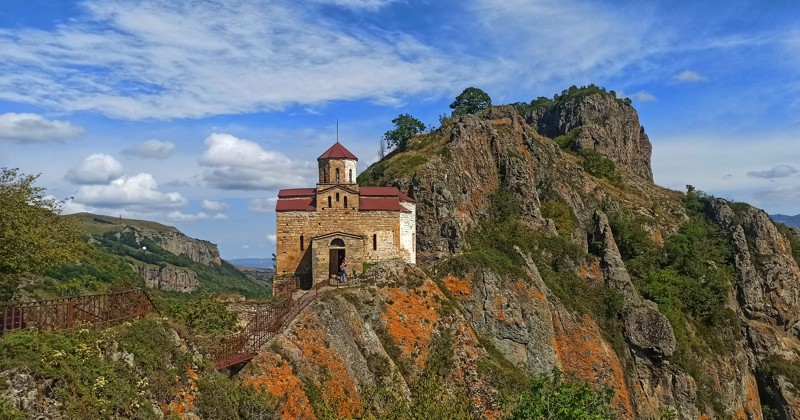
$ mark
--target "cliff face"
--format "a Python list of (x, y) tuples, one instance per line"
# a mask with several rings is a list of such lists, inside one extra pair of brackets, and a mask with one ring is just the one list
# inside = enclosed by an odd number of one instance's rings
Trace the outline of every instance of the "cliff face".
[(127, 233), (132, 234), (135, 238), (136, 244), (141, 244), (142, 240), (146, 238), (151, 240), (167, 251), (177, 256), (185, 256), (195, 262), (208, 265), (221, 265), (221, 258), (218, 249), (216, 245), (208, 241), (192, 238), (185, 235), (176, 229), (161, 231), (154, 230), (142, 227), (126, 227), (122, 231), (116, 234), (116, 238), (120, 238)]
[[(528, 374), (548, 373), (557, 367), (595, 384), (614, 388), (613, 404), (620, 418), (762, 418), (764, 409), (777, 418), (800, 418), (796, 367), (800, 352), (800, 276), (790, 240), (760, 210), (711, 198), (701, 200), (703, 208), (691, 208), (685, 195), (652, 184), (649, 142), (632, 107), (604, 93), (593, 93), (525, 110), (502, 106), (447, 122), (436, 132), (416, 140), (406, 151), (393, 153), (360, 176), (360, 183), (394, 184), (417, 201), (418, 261), (435, 276), (437, 284), (414, 268), (382, 268), (374, 286), (332, 295), (315, 305), (246, 370), (246, 377), (289, 401), (284, 407), (289, 416), (307, 416), (317, 393), (308, 391), (308, 383), (324, 390), (322, 398), (344, 416), (357, 416), (376, 404), (369, 391), (374, 385), (390, 387), (392, 393), (414, 399), (413, 385), (426, 366), (427, 353), (435, 337), (451, 334), (456, 361), (450, 384), (465, 389), (478, 415), (499, 417), (498, 396), (503, 392), (480, 367), (494, 351)], [(706, 232), (731, 255), (712, 248), (697, 254), (698, 231)], [(514, 204), (519, 221), (501, 213), (507, 201), (496, 199), (502, 190)], [(495, 233), (510, 223), (516, 227), (500, 237)], [(446, 311), (448, 301), (455, 304), (457, 311)], [(379, 374), (373, 371), (377, 365), (388, 366)]]
[(619, 166), (645, 179), (652, 181), (651, 157), (652, 147), (648, 137), (639, 122), (638, 114), (633, 107), (607, 94), (594, 93), (577, 100), (565, 100), (549, 106), (539, 108), (527, 114), (527, 122), (545, 137), (554, 138), (567, 135), (575, 130), (574, 146), (578, 149), (593, 149), (610, 158)]

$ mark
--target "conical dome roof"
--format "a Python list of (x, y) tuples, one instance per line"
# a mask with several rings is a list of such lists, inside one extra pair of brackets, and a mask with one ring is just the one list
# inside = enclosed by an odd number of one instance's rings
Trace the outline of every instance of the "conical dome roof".
[(328, 149), (320, 156), (319, 156), (318, 160), (327, 159), (345, 159), (358, 160), (358, 158), (337, 141), (335, 144)]

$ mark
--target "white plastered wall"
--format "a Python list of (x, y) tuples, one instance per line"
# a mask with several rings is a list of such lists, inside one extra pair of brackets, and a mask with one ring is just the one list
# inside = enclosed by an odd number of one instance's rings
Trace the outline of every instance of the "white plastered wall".
[(416, 246), (415, 242), (416, 236), (416, 207), (414, 203), (406, 202), (401, 202), (401, 205), (411, 212), (400, 212), (400, 247), (407, 252), (402, 253), (406, 259), (406, 261), (412, 264), (416, 264)]

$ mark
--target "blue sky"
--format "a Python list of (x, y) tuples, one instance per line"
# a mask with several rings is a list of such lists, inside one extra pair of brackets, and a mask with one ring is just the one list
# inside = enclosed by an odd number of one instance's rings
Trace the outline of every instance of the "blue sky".
[(499, 104), (550, 96), (570, 86), (594, 83), (632, 98), (654, 147), (653, 162), (656, 183), (682, 191), (687, 183), (724, 198), (750, 202), (772, 213), (800, 214), (800, 4), (791, 1), (753, 2), (712, 1), (694, 2), (477, 0), (461, 1), (342, 0), (276, 1), (236, 0), (230, 1), (0, 0), (0, 166), (19, 167), (24, 173), (41, 173), (40, 183), (56, 198), (74, 197), (64, 205), (67, 212), (87, 211), (160, 221), (178, 227), (187, 234), (218, 243), (224, 258), (267, 257), (274, 251), (274, 200), (278, 188), (313, 186), (315, 158), (334, 141), (338, 117), (342, 142), (359, 157), (360, 171), (377, 159), (378, 141), (398, 113), (410, 113), (428, 124), (436, 124), (454, 97), (468, 86), (481, 87)]

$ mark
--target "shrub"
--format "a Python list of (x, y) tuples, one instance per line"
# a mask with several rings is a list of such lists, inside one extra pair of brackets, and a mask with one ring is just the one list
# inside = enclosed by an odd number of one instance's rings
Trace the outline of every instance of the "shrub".
[(519, 397), (518, 404), (509, 417), (511, 419), (590, 419), (616, 419), (611, 403), (614, 391), (606, 387), (596, 391), (587, 383), (571, 377), (564, 378), (557, 370), (552, 376), (540, 376), (533, 379), (528, 392)]
[(581, 158), (582, 165), (585, 170), (592, 175), (597, 177), (606, 178), (614, 182), (621, 182), (621, 176), (617, 173), (615, 163), (600, 153), (592, 149), (581, 149), (578, 153)]

